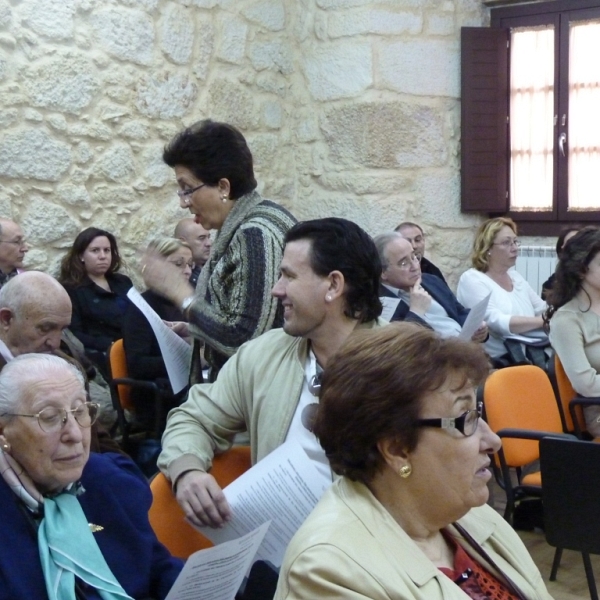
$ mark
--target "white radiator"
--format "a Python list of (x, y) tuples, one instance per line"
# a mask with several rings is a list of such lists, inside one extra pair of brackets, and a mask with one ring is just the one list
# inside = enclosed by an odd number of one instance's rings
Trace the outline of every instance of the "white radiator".
[(536, 246), (520, 246), (516, 265), (516, 269), (528, 282), (533, 289), (537, 294), (541, 294), (542, 285), (554, 271), (556, 266), (557, 260), (556, 252), (554, 247)]

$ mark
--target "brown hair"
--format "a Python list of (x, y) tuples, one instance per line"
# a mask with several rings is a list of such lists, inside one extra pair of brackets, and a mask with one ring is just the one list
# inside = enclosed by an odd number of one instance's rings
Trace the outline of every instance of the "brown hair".
[(517, 227), (515, 223), (512, 219), (504, 217), (496, 217), (498, 218), (489, 219), (483, 222), (478, 229), (473, 246), (473, 250), (471, 258), (473, 267), (477, 270), (485, 273), (489, 267), (488, 253), (493, 245), (495, 237), (504, 226), (508, 226), (517, 236)]
[(419, 429), (416, 422), (420, 416), (423, 397), (429, 392), (440, 389), (452, 375), (458, 374), (475, 386), (483, 381), (489, 370), (488, 359), (480, 345), (455, 338), (442, 338), (434, 332), (414, 323), (402, 322), (375, 329), (355, 331), (328, 364), (323, 376), (320, 398), (314, 429), (334, 471), (351, 479), (368, 483), (382, 466), (383, 460), (377, 448), (378, 442), (385, 439), (393, 439), (398, 449), (412, 450), (418, 445)]

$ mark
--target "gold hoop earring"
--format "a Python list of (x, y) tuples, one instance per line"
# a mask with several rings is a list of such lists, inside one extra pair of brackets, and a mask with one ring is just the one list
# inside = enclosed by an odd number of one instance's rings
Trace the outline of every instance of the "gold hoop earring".
[(401, 477), (405, 479), (409, 477), (412, 473), (412, 469), (411, 465), (407, 464), (400, 468), (399, 473)]

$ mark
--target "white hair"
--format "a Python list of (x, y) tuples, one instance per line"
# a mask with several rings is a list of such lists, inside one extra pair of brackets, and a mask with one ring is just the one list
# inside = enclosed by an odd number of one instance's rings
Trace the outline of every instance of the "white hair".
[(0, 374), (0, 414), (14, 412), (18, 407), (27, 388), (28, 384), (49, 378), (53, 375), (68, 373), (74, 375), (84, 390), (85, 384), (82, 373), (72, 364), (60, 357), (48, 354), (30, 353), (17, 356), (6, 364)]

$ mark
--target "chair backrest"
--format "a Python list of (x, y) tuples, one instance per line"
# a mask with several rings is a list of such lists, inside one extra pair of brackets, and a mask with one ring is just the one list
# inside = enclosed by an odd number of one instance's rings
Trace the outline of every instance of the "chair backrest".
[[(212, 542), (186, 522), (184, 514), (173, 493), (170, 483), (163, 474), (159, 473), (153, 479), (150, 484), (153, 496), (153, 500), (149, 513), (149, 519), (152, 527), (161, 543), (165, 545), (173, 555), (185, 559), (198, 550), (214, 546)], [(234, 447), (220, 455), (214, 457), (211, 473), (217, 481), (221, 488), (225, 487), (251, 467), (251, 455), (249, 446)]]
[[(563, 414), (567, 433), (573, 432), (575, 428), (569, 408), (569, 404), (571, 400), (578, 396), (571, 383), (557, 354), (554, 355), (554, 374), (559, 399)], [(585, 421), (581, 406), (577, 406), (576, 411), (577, 419), (582, 428), (585, 428)]]
[(598, 519), (598, 491), (600, 487), (600, 444), (587, 441), (546, 437), (540, 441), (540, 461), (543, 484), (542, 492), (545, 532), (548, 543), (556, 547), (596, 554), (600, 554), (600, 519)]
[[(110, 379), (128, 378), (128, 372), (124, 347), (123, 339), (118, 339), (110, 347), (108, 357)], [(124, 409), (133, 411), (135, 409), (131, 397), (131, 386), (122, 384), (115, 386), (120, 405)]]
[[(494, 433), (507, 428), (563, 433), (562, 424), (552, 385), (546, 373), (537, 366), (526, 365), (507, 367), (493, 372), (486, 380), (483, 393), (487, 421)], [(523, 466), (539, 458), (538, 441), (504, 438), (502, 442), (504, 455), (508, 466), (513, 467)]]

